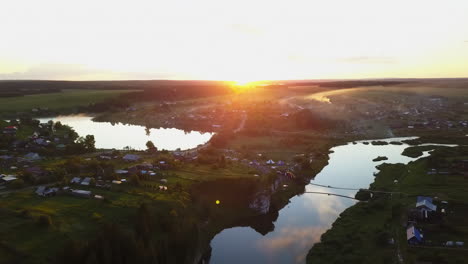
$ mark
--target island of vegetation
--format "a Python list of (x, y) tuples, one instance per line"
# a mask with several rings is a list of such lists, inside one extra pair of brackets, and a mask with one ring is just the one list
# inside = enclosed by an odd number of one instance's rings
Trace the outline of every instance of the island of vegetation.
[(384, 160), (388, 160), (388, 157), (384, 156), (378, 156), (378, 157), (373, 159), (374, 162), (383, 161)]

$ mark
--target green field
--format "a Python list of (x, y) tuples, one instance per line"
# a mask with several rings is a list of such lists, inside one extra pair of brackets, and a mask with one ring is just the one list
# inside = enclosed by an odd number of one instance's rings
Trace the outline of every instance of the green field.
[(85, 106), (91, 103), (101, 102), (105, 100), (119, 95), (123, 93), (130, 92), (136, 90), (64, 90), (63, 92), (42, 94), (28, 95), (21, 97), (16, 97), (0, 98), (0, 114), (15, 113), (15, 112), (30, 111), (34, 108), (47, 108), (50, 110), (69, 109), (80, 106)]

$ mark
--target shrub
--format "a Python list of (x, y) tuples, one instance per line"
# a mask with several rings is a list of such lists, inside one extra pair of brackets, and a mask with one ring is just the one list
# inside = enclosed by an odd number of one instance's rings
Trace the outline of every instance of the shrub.
[(52, 225), (52, 220), (50, 216), (46, 215), (40, 215), (38, 219), (37, 220), (38, 225), (44, 227), (48, 227)]
[(371, 193), (367, 191), (360, 190), (356, 193), (355, 198), (358, 200), (362, 201), (366, 201), (370, 199), (371, 197)]
[(94, 212), (91, 217), (93, 219), (98, 221), (102, 219), (102, 215), (98, 213)]
[(20, 214), (21, 217), (26, 219), (30, 219), (32, 216), (31, 212), (29, 210), (25, 209), (21, 211)]

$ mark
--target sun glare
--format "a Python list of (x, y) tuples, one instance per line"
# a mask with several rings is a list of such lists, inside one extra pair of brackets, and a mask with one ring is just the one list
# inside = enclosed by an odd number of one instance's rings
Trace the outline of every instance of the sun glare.
[(246, 80), (238, 80), (232, 82), (232, 87), (235, 92), (245, 92), (251, 90), (256, 87), (257, 83), (258, 82)]
[(246, 86), (251, 82), (249, 81), (235, 81), (235, 85), (240, 86)]

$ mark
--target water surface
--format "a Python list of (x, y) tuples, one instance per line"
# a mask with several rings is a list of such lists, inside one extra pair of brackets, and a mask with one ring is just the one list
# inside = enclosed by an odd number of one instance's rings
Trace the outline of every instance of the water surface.
[(183, 130), (172, 128), (147, 129), (146, 127), (137, 125), (128, 125), (120, 123), (113, 124), (109, 122), (94, 122), (90, 116), (58, 116), (60, 117), (38, 119), (42, 122), (46, 122), (50, 120), (59, 121), (63, 124), (71, 127), (81, 136), (94, 135), (96, 142), (96, 148), (109, 149), (123, 149), (127, 147), (138, 150), (142, 150), (146, 149), (146, 144), (149, 140), (153, 142), (158, 149), (175, 150), (179, 148), (183, 150), (197, 147), (200, 144), (204, 144), (212, 137), (213, 133), (203, 133), (196, 131), (185, 132)]
[[(293, 197), (288, 205), (280, 211), (273, 231), (263, 236), (249, 227), (237, 227), (224, 230), (211, 240), (212, 252), (210, 263), (214, 264), (223, 263), (304, 263), (306, 255), (313, 244), (319, 241), (322, 233), (329, 229), (340, 213), (357, 201), (335, 196), (305, 193), (301, 195)], [(362, 141), (355, 144), (349, 144), (332, 148), (334, 152), (330, 154), (329, 164), (310, 182), (316, 184), (353, 188), (367, 188), (374, 179), (373, 173), (378, 171), (375, 166), (384, 163), (407, 163), (416, 159), (400, 155), (408, 144), (398, 145), (384, 145), (380, 146), (366, 145)], [(330, 192), (354, 197), (356, 190), (339, 190), (316, 186), (310, 184), (306, 186), (306, 191), (321, 192)], [(378, 156), (387, 156), (389, 160), (377, 162), (371, 161)], [(399, 141), (412, 138), (392, 138), (384, 141)], [(422, 156), (428, 156), (427, 152)]]

